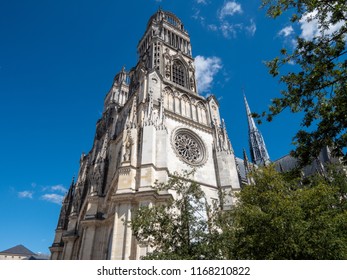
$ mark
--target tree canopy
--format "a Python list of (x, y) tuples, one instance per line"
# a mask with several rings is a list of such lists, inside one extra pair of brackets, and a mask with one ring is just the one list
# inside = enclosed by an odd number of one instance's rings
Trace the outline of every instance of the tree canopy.
[(239, 202), (233, 211), (224, 213), (232, 222), (222, 229), (232, 237), (229, 248), (231, 258), (240, 259), (347, 259), (347, 239), (346, 182), (346, 173), (342, 168), (331, 168), (326, 177), (318, 175), (304, 180), (276, 172), (274, 167), (270, 166), (254, 172), (252, 176), (252, 184), (244, 187), (239, 194)]
[(132, 221), (132, 228), (135, 236), (140, 243), (149, 245), (153, 251), (147, 255), (145, 259), (347, 259), (347, 182), (346, 171), (341, 166), (329, 168), (325, 176), (319, 175), (304, 179), (290, 174), (278, 173), (272, 165), (254, 171), (251, 176), (252, 184), (243, 187), (238, 195), (238, 201), (232, 210), (223, 211), (220, 207), (211, 207), (206, 205), (205, 197), (199, 185), (180, 176), (172, 177), (167, 184), (157, 184), (157, 191), (172, 190), (178, 193), (177, 197), (164, 204), (142, 207), (138, 209)]
[(133, 232), (138, 241), (151, 247), (153, 251), (146, 256), (145, 259), (215, 259), (219, 258), (218, 250), (213, 248), (211, 241), (213, 235), (209, 229), (208, 214), (210, 207), (206, 203), (205, 195), (198, 184), (189, 180), (192, 172), (184, 172), (181, 174), (176, 173), (170, 177), (166, 184), (156, 184), (155, 189), (159, 192), (165, 192), (170, 191), (176, 198), (170, 200), (163, 204), (141, 207), (136, 211), (136, 215), (131, 222)]
[[(343, 0), (262, 0), (263, 7), (267, 8), (267, 14), (271, 17), (276, 18), (282, 15), (291, 14), (291, 24), (311, 23), (315, 31), (309, 36), (297, 36), (294, 50), (282, 49), (279, 56), (267, 62), (270, 74), (275, 77), (280, 76), (279, 81), (285, 85), (285, 89), (281, 91), (281, 96), (273, 99), (269, 111), (262, 114), (270, 121), (287, 108), (294, 113), (303, 112), (303, 116), (300, 129), (293, 138), (296, 148), (293, 155), (299, 158), (302, 165), (306, 164), (316, 158), (323, 147), (328, 146), (333, 147), (333, 154), (347, 160), (347, 54), (346, 46), (347, 36), (347, 2)], [(289, 71), (284, 74), (280, 73), (284, 65), (292, 65)]]

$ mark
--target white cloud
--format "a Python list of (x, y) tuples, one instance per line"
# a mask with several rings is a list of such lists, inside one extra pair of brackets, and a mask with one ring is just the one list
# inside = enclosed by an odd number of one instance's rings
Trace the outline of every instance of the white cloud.
[(33, 192), (31, 191), (21, 191), (23, 192), (18, 192), (18, 197), (23, 198), (28, 198), (32, 199), (33, 197)]
[(250, 24), (251, 25), (246, 26), (246, 29), (251, 36), (253, 36), (255, 34), (256, 30), (256, 25), (253, 19), (251, 19)]
[(230, 24), (230, 23), (226, 21), (222, 21), (220, 25), (220, 29), (224, 37), (227, 38), (236, 37), (238, 31), (242, 30), (243, 29), (243, 25), (242, 23), (234, 24)]
[(205, 18), (204, 17), (200, 15), (200, 11), (198, 8), (192, 16), (192, 18), (194, 18), (196, 20), (200, 21), (200, 22), (204, 27), (205, 22)]
[(55, 185), (50, 187), (51, 190), (53, 191), (57, 191), (62, 193), (66, 193), (68, 191), (63, 185), (59, 184), (60, 185)]
[(198, 90), (200, 93), (208, 91), (211, 87), (215, 76), (222, 67), (221, 59), (217, 57), (213, 56), (214, 57), (206, 57), (198, 55), (195, 58), (196, 80), (197, 79)]
[[(54, 185), (48, 186), (40, 186), (35, 183), (31, 183), (31, 187), (35, 189), (38, 185), (40, 189), (36, 189), (36, 193), (41, 192), (40, 199), (48, 201), (54, 203), (61, 204), (62, 200), (63, 200), (64, 196), (68, 190), (68, 189), (61, 184)], [(26, 198), (33, 199), (34, 197), (34, 191), (28, 190), (24, 190), (26, 191), (17, 192), (18, 197), (21, 198)]]
[(294, 49), (296, 48), (297, 44), (297, 40), (293, 38), (292, 37), (289, 41), (290, 46)]
[(41, 199), (45, 200), (49, 202), (55, 203), (60, 205), (61, 204), (64, 197), (63, 195), (53, 194), (45, 194), (41, 196)]
[(232, 34), (233, 37), (237, 36), (236, 35), (236, 31), (234, 27), (234, 26), (227, 22), (222, 22), (220, 26), (220, 30), (221, 30), (224, 37), (226, 38), (230, 38)]
[(219, 30), (218, 29), (218, 27), (214, 24), (210, 24), (206, 27), (210, 30), (215, 31)]
[(243, 11), (241, 5), (235, 1), (227, 1), (222, 8), (219, 13), (219, 17), (221, 20), (225, 18), (227, 16), (231, 16), (237, 13), (241, 14)]
[[(311, 12), (304, 15), (299, 21), (301, 30), (302, 31), (300, 37), (301, 37), (306, 40), (311, 40), (315, 37), (323, 34), (323, 31), (325, 35), (330, 35), (336, 31), (338, 31), (345, 23), (342, 21), (332, 25), (332, 24), (329, 25), (327, 30), (323, 30), (322, 26), (320, 26), (320, 25), (317, 18), (317, 14), (318, 12), (316, 10)], [(331, 17), (331, 12), (330, 14), (328, 13), (326, 21), (328, 23)]]
[(294, 34), (294, 30), (292, 26), (290, 25), (288, 26), (287, 26), (282, 29), (278, 32), (278, 35), (281, 36), (287, 37), (292, 35)]
[(300, 27), (302, 31), (300, 36), (305, 39), (307, 40), (311, 40), (312, 39), (319, 34), (318, 20), (314, 18), (318, 12), (314, 11), (303, 16), (300, 20)]
[(61, 184), (56, 184), (58, 185), (41, 186), (41, 191), (44, 192), (50, 191), (51, 192), (56, 192), (65, 193), (69, 190)]
[(285, 45), (293, 49), (295, 49), (297, 45), (297, 41), (295, 37), (296, 36), (295, 31), (292, 25), (288, 25), (280, 30), (277, 34), (279, 36), (284, 39), (283, 40), (284, 45)]
[[(249, 23), (242, 17), (241, 22), (229, 21), (227, 17), (232, 16), (236, 14), (241, 14), (244, 12), (241, 4), (234, 0), (230, 1), (225, 1), (223, 5), (218, 10), (216, 14), (217, 18), (217, 22), (211, 23), (210, 24), (208, 16), (207, 18), (201, 15), (201, 10), (196, 8), (193, 9), (194, 11), (192, 18), (199, 21), (205, 29), (215, 32), (220, 32), (226, 39), (235, 38), (240, 31), (247, 32), (252, 37), (255, 33), (257, 28), (255, 23), (253, 19), (250, 19)], [(206, 0), (195, 0), (196, 3), (203, 4), (209, 4), (210, 2)]]

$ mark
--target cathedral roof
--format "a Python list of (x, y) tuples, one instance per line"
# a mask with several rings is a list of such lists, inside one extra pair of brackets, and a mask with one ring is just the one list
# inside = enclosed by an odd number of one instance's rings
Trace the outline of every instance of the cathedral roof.
[[(325, 171), (325, 166), (323, 166), (327, 163), (332, 163), (337, 162), (337, 159), (333, 158), (330, 157), (330, 153), (328, 148), (326, 147), (324, 148), (323, 148), (318, 157), (314, 161), (302, 168), (303, 175), (306, 176), (310, 176), (318, 172), (319, 173), (324, 173)], [(297, 158), (295, 158), (289, 154), (278, 159), (273, 162), (277, 171), (282, 172), (287, 172), (295, 169), (299, 167), (299, 162)]]
[(247, 179), (246, 168), (244, 164), (244, 160), (240, 158), (236, 157), (235, 158), (236, 162), (238, 166), (239, 172), (240, 178), (241, 176), (242, 181), (245, 181), (246, 183)]
[(275, 168), (280, 172), (287, 172), (297, 168), (298, 164), (298, 160), (290, 155), (288, 154), (274, 161)]

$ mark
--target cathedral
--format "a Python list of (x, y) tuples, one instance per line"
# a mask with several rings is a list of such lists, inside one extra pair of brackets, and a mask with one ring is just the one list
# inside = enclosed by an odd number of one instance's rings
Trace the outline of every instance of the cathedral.
[[(170, 175), (176, 172), (195, 170), (192, 180), (200, 185), (210, 203), (218, 201), (220, 192), (225, 191), (231, 195), (224, 200), (224, 206), (229, 209), (235, 202), (232, 194), (240, 190), (242, 184), (247, 182), (247, 174), (254, 165), (267, 165), (270, 161), (263, 138), (256, 126), (246, 99), (245, 103), (249, 128), (250, 162), (245, 151), (243, 159), (235, 157), (227, 132), (226, 126), (220, 115), (218, 100), (213, 96), (205, 97), (198, 95), (194, 63), (189, 35), (180, 19), (170, 12), (158, 10), (149, 20), (144, 34), (137, 46), (138, 58), (137, 65), (128, 72), (123, 68), (115, 77), (112, 85), (104, 100), (103, 114), (96, 124), (96, 131), (92, 149), (89, 153), (81, 155), (78, 177), (73, 181), (63, 201), (54, 240), (50, 248), (52, 260), (101, 259), (124, 260), (139, 259), (152, 249), (143, 244), (139, 244), (133, 236), (129, 225), (135, 208), (164, 202), (175, 193), (159, 193), (153, 189), (155, 182), (166, 183)], [(276, 163), (276, 167), (283, 171), (293, 163), (293, 159), (284, 157)]]

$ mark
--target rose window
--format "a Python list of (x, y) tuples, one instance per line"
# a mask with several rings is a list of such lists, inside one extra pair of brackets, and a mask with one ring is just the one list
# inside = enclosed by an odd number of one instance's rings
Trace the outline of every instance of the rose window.
[(173, 147), (178, 156), (185, 162), (194, 165), (199, 165), (203, 163), (206, 158), (206, 154), (203, 142), (199, 137), (192, 132), (186, 129), (178, 129), (174, 134), (172, 141)]

